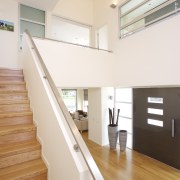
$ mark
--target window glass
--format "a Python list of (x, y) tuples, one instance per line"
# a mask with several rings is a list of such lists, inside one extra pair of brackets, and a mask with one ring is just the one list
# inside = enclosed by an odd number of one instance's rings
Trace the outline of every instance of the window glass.
[(21, 29), (20, 27), (21, 31), (21, 34), (23, 34), (23, 32), (27, 29), (28, 29), (32, 36), (40, 37), (44, 37), (45, 35), (45, 26), (43, 25), (33, 23), (21, 20)]
[(129, 34), (134, 31), (140, 28), (144, 27), (145, 21), (144, 23), (144, 19), (142, 19), (137, 22), (128, 26), (125, 28), (121, 30), (121, 36), (126, 35), (124, 34)]
[(30, 7), (29, 6), (21, 5), (20, 8), (20, 17), (26, 19), (33, 21), (35, 21), (41, 23), (45, 23), (45, 12), (41, 10)]
[(145, 18), (145, 24), (146, 24), (163, 16), (167, 14), (168, 13), (169, 13), (175, 9), (175, 3), (173, 3), (169, 5), (151, 14), (146, 17)]
[(64, 90), (63, 88), (62, 93), (62, 97), (67, 108), (69, 112), (73, 113), (74, 112), (77, 110), (77, 105), (76, 107), (77, 103), (77, 91), (75, 90)]
[(177, 0), (177, 8), (180, 8), (180, 0)]
[(116, 91), (116, 101), (121, 102), (132, 102), (132, 89), (130, 88), (117, 88)]
[(121, 10), (121, 14), (125, 14), (126, 13), (133, 8), (144, 1), (145, 0), (133, 0), (129, 2), (122, 6)]
[(26, 29), (27, 30), (30, 32), (31, 36), (34, 36), (44, 38), (45, 36), (45, 11), (44, 11), (27, 6), (21, 4), (20, 7), (20, 39), (19, 43), (21, 48), (22, 44), (22, 35)]
[(120, 109), (120, 114), (119, 115), (123, 117), (132, 118), (132, 104), (122, 103), (116, 103), (116, 109)]

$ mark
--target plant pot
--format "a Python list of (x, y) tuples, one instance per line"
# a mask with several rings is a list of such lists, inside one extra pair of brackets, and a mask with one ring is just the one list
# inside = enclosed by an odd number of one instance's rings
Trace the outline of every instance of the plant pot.
[(111, 149), (116, 149), (117, 142), (118, 136), (118, 126), (109, 126), (108, 124), (108, 130), (109, 144)]
[(119, 139), (120, 147), (120, 151), (125, 151), (127, 142), (127, 131), (125, 130), (120, 130), (119, 133)]

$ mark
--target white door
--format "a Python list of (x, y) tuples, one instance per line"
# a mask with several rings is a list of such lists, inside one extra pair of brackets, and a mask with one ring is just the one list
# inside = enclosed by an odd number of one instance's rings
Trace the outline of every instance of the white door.
[(100, 49), (103, 49), (108, 50), (108, 26), (106, 25), (102, 27), (96, 31), (96, 47)]

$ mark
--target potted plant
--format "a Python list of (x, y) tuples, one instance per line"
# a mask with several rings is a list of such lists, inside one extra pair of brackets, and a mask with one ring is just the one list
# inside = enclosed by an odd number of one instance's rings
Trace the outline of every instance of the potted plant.
[(113, 107), (113, 111), (112, 113), (112, 109), (109, 108), (109, 121), (108, 130), (109, 144), (111, 149), (116, 149), (117, 142), (118, 136), (118, 125), (119, 115), (120, 109), (118, 109), (116, 121), (115, 120), (115, 110)]

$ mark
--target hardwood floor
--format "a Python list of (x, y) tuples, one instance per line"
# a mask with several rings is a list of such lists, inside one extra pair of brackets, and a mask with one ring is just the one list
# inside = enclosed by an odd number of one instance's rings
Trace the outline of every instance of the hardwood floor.
[(180, 171), (179, 171), (164, 164), (158, 161), (148, 157), (135, 151), (128, 149), (127, 148), (125, 152), (120, 152), (119, 147), (115, 150), (110, 150), (108, 146), (100, 146), (93, 142), (88, 139), (88, 132), (84, 132), (83, 131), (82, 136), (86, 143), (103, 176), (105, 180), (180, 180)]

